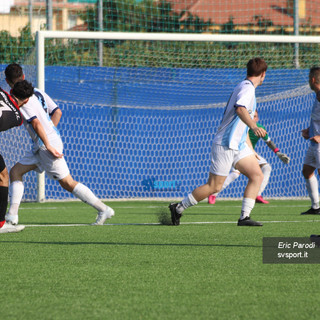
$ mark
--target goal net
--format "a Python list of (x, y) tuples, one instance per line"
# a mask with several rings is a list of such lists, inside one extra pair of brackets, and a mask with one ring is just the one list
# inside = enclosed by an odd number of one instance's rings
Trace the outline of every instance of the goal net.
[[(314, 96), (308, 85), (309, 68), (318, 64), (320, 49), (317, 37), (220, 35), (204, 34), (128, 33), (101, 32), (66, 32), (40, 31), (37, 36), (37, 51), (30, 54), (30, 61), (36, 59), (36, 63), (25, 64), (26, 76), (49, 94), (57, 102), (63, 113), (59, 128), (64, 144), (64, 153), (74, 179), (88, 185), (100, 199), (180, 198), (207, 181), (212, 141), (223, 114), (226, 103), (233, 89), (246, 75), (246, 64), (249, 59), (256, 56), (264, 58), (269, 66), (264, 84), (256, 89), (260, 123), (265, 126), (271, 138), (281, 151), (289, 155), (291, 159), (290, 165), (284, 165), (261, 140), (255, 149), (272, 165), (272, 171), (269, 183), (263, 194), (264, 198), (301, 198), (307, 195), (301, 170), (308, 143), (301, 136), (301, 129), (308, 127)], [(26, 177), (25, 200), (45, 199), (50, 200), (69, 200), (73, 196), (62, 190), (58, 183), (45, 178), (43, 190), (39, 188), (36, 174), (30, 172)], [(18, 128), (1, 135), (1, 143), (6, 145), (6, 150), (2, 150), (9, 168), (19, 159), (31, 144), (24, 129)], [(247, 180), (243, 175), (220, 194), (220, 198), (236, 199), (242, 196)]]

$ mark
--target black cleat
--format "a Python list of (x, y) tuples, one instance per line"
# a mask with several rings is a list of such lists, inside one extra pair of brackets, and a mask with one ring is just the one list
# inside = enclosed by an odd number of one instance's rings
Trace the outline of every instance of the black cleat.
[(245, 218), (241, 220), (239, 218), (238, 223), (237, 225), (240, 226), (262, 226), (263, 224), (261, 223), (250, 219), (249, 215), (248, 217)]
[(316, 209), (311, 208), (305, 212), (302, 212), (301, 215), (313, 215), (320, 214), (320, 208)]
[(314, 234), (310, 236), (310, 240), (311, 242), (315, 242), (315, 245), (318, 247), (320, 247), (320, 235), (316, 235)]
[(179, 214), (176, 210), (176, 206), (177, 208), (178, 203), (171, 203), (169, 206), (169, 207), (171, 214), (171, 220), (173, 225), (180, 225), (180, 219), (182, 215), (183, 214)]

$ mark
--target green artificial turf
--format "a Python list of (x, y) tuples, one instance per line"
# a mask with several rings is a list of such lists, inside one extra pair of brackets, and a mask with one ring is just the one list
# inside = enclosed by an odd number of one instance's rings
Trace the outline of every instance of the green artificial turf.
[(1, 319), (218, 319), (318, 319), (320, 312), (317, 290), (320, 284), (319, 264), (262, 264), (262, 237), (308, 237), (312, 234), (320, 234), (320, 216), (300, 216), (310, 205), (309, 201), (282, 201), (271, 200), (269, 205), (257, 204), (252, 213), (253, 219), (264, 222), (264, 227), (240, 227), (236, 225), (241, 207), (241, 201), (219, 201), (213, 206), (204, 202), (184, 212), (180, 226), (158, 224), (159, 219), (166, 222), (167, 202), (145, 201), (128, 201), (107, 203), (115, 209), (116, 215), (103, 226), (89, 226), (96, 218), (92, 208), (80, 202), (26, 203), (21, 206), (19, 223), (27, 225), (22, 233), (0, 235), (1, 261)]

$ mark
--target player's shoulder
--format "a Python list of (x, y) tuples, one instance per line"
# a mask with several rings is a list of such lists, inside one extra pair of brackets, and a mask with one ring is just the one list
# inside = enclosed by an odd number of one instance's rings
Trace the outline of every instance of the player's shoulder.
[(237, 90), (242, 93), (253, 93), (255, 92), (255, 88), (250, 80), (245, 79), (239, 83), (237, 87)]

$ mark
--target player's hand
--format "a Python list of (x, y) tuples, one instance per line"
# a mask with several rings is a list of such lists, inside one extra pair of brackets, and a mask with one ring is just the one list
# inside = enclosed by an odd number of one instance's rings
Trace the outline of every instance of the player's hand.
[(278, 151), (276, 154), (283, 163), (288, 164), (289, 164), (290, 160), (290, 158), (285, 154)]
[(62, 158), (63, 156), (63, 154), (62, 154), (55, 149), (55, 148), (50, 145), (48, 147), (47, 145), (47, 150), (56, 158)]
[(318, 135), (315, 136), (310, 138), (310, 140), (316, 142), (316, 143), (320, 143), (320, 136)]
[(264, 128), (258, 127), (256, 127), (252, 129), (255, 135), (258, 137), (262, 138), (267, 134), (266, 130), (262, 129)]
[(305, 139), (309, 139), (309, 128), (305, 129), (304, 128), (301, 132), (303, 138)]

